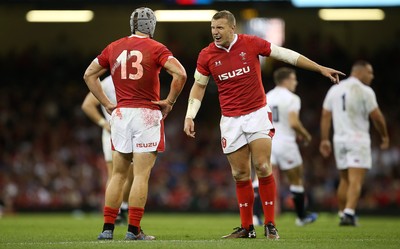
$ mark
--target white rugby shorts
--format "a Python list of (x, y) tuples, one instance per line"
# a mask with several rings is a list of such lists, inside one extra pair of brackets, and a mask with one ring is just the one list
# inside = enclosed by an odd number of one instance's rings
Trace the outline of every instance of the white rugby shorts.
[(350, 168), (360, 168), (371, 169), (372, 164), (371, 153), (371, 149), (370, 142), (334, 142), (334, 153), (337, 166), (338, 170), (344, 170)]
[(112, 150), (111, 141), (110, 132), (107, 131), (107, 129), (103, 129), (102, 132), (102, 145), (104, 157), (106, 162), (111, 162), (112, 160)]
[(129, 153), (133, 152), (135, 153), (159, 151), (159, 152), (164, 151), (165, 144), (164, 129), (161, 111), (159, 110), (154, 110), (146, 108), (117, 108), (113, 111), (110, 123), (111, 125), (111, 138), (113, 150), (123, 153)]
[(299, 148), (296, 142), (294, 141), (285, 141), (272, 139), (271, 159), (271, 163), (272, 165), (276, 165), (282, 170), (289, 170), (295, 168), (299, 166), (303, 163)]
[(251, 113), (245, 115), (234, 117), (230, 117), (222, 116), (220, 121), (221, 137), (221, 143), (222, 149), (224, 154), (228, 154), (233, 152), (239, 149), (245, 145), (250, 143), (255, 140), (261, 138), (269, 138), (271, 139), (274, 133), (274, 128), (272, 124), (272, 114), (270, 109), (267, 105)]

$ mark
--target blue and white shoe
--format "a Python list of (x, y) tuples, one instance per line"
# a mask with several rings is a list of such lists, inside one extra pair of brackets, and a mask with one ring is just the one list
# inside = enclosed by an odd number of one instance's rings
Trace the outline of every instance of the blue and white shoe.
[(113, 231), (111, 230), (104, 230), (103, 232), (99, 234), (98, 239), (99, 240), (112, 240), (113, 238)]
[(296, 218), (295, 224), (298, 226), (304, 226), (308, 224), (312, 223), (316, 221), (318, 217), (318, 214), (316, 213), (312, 213), (308, 214), (305, 218), (301, 219), (300, 218)]
[(137, 235), (136, 235), (133, 233), (128, 231), (126, 234), (125, 239), (126, 240), (153, 240), (157, 239), (153, 236), (144, 234), (142, 230), (141, 230), (139, 234)]
[(342, 216), (340, 220), (339, 226), (358, 226), (358, 220), (356, 216), (352, 215), (344, 214), (343, 218)]

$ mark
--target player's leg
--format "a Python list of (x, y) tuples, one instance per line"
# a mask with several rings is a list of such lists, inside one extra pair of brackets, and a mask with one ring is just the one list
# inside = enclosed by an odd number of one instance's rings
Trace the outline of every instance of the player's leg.
[(106, 160), (107, 176), (106, 187), (107, 187), (112, 175), (113, 166), (112, 163), (112, 151), (110, 137), (110, 132), (109, 132), (105, 129), (103, 129), (102, 134), (102, 146), (105, 162)]
[(108, 161), (106, 162), (107, 174), (106, 187), (106, 189), (111, 179), (112, 174), (112, 170), (113, 166), (112, 161)]
[(342, 170), (340, 170), (339, 175), (339, 183), (337, 191), (338, 205), (339, 217), (342, 218), (343, 216), (343, 212), (345, 208), (347, 200), (348, 187), (349, 183), (348, 180), (348, 170), (346, 169)]
[(301, 164), (293, 168), (283, 171), (287, 177), (290, 185), (290, 191), (292, 195), (293, 200), (297, 217), (296, 221), (296, 225), (301, 226), (314, 222), (318, 216), (316, 213), (311, 213), (307, 214), (305, 204), (305, 193), (303, 181), (303, 165)]
[(105, 196), (104, 219), (103, 232), (99, 235), (98, 239), (102, 240), (105, 239), (112, 239), (112, 234), (114, 229), (115, 223), (119, 210), (122, 200), (122, 193), (123, 185), (126, 180), (129, 167), (130, 163), (132, 159), (132, 153), (121, 153), (117, 151), (113, 153), (113, 170), (111, 178), (106, 190)]
[(259, 226), (263, 225), (262, 216), (262, 211), (263, 213), (261, 199), (259, 193), (259, 185), (257, 176), (255, 176), (252, 183), (254, 192), (255, 199), (254, 197), (253, 214), (253, 225), (258, 226)]
[(126, 239), (131, 240), (139, 240), (143, 239), (145, 240), (149, 240), (156, 239), (152, 236), (149, 236), (144, 234), (141, 229), (140, 224), (142, 218), (144, 213), (144, 208), (147, 200), (148, 192), (148, 183), (150, 176), (151, 171), (155, 163), (157, 156), (157, 152), (144, 152), (142, 153), (134, 153), (134, 162), (133, 173), (134, 177), (130, 192), (129, 199), (129, 206), (128, 231), (126, 235)]
[(279, 239), (279, 236), (275, 227), (275, 211), (276, 189), (276, 185), (270, 160), (272, 143), (271, 139), (274, 133), (274, 128), (272, 124), (272, 112), (267, 105), (250, 114), (247, 117), (246, 123), (243, 127), (250, 149), (252, 163), (254, 167), (259, 180), (259, 193), (262, 201), (262, 205), (264, 213), (264, 234), (267, 238), (274, 239)]
[[(356, 225), (355, 220), (355, 212), (359, 198), (361, 193), (362, 187), (367, 170), (367, 169), (363, 168), (359, 168), (349, 167), (348, 170), (348, 183), (347, 200), (346, 205), (343, 211), (345, 219), (343, 223), (342, 221), (342, 225)], [(348, 224), (345, 223), (350, 223)]]
[(348, 172), (347, 168), (348, 164), (348, 155), (349, 149), (347, 145), (343, 142), (335, 142), (334, 140), (334, 153), (337, 169), (338, 167), (339, 173), (339, 184), (337, 190), (338, 208), (338, 212), (340, 220), (342, 221), (344, 216), (343, 212), (345, 208), (347, 200), (348, 184), (349, 184), (348, 179)]
[(133, 180), (133, 164), (132, 162), (128, 169), (127, 179), (124, 184), (123, 189), (123, 196), (122, 203), (120, 209), (120, 211), (117, 218), (116, 223), (123, 225), (127, 223), (127, 219), (129, 203), (129, 196)]
[(241, 226), (235, 229), (235, 231), (228, 235), (222, 237), (224, 238), (255, 238), (256, 236), (252, 220), (253, 216), (254, 195), (251, 178), (251, 170), (250, 153), (246, 138), (242, 129), (244, 118), (244, 116), (234, 117), (228, 117), (222, 116), (220, 124), (221, 132), (221, 141), (222, 149), (230, 164), (232, 175), (236, 184), (236, 193), (238, 205), (240, 213), (241, 222)]
[(285, 174), (288, 180), (290, 185), (289, 187), (292, 194), (292, 198), (294, 203), (296, 214), (299, 219), (303, 219), (306, 215), (305, 210), (305, 201), (303, 181), (302, 179), (303, 173), (303, 166), (301, 165), (296, 166), (296, 167), (283, 171)]
[[(262, 203), (263, 211), (264, 209), (265, 220), (264, 224), (267, 224), (269, 222), (274, 222), (274, 208), (275, 194), (276, 188), (274, 178), (272, 172), (272, 167), (270, 163), (271, 143), (271, 139), (258, 139), (250, 143), (252, 162), (259, 180), (259, 192)], [(266, 187), (265, 181), (270, 182), (271, 186), (270, 187)]]
[(237, 198), (240, 214), (241, 222), (241, 226), (238, 230), (231, 234), (223, 237), (224, 238), (244, 238), (248, 237), (252, 238), (255, 237), (255, 232), (252, 219), (253, 217), (254, 191), (252, 185), (251, 177), (250, 154), (248, 145), (245, 145), (237, 150), (226, 155), (230, 164), (233, 177), (236, 183), (236, 192)]
[(276, 189), (276, 185), (274, 177), (272, 173), (272, 166), (270, 162), (271, 150), (271, 138), (260, 138), (251, 142), (249, 145), (251, 153), (251, 157), (252, 163), (254, 167), (259, 180), (259, 192), (262, 203), (264, 213), (265, 235), (269, 238), (276, 239), (280, 238), (275, 227), (275, 209)]

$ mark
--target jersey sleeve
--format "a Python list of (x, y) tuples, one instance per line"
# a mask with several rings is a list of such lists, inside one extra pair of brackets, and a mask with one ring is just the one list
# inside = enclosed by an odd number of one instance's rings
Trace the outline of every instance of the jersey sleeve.
[(101, 53), (101, 54), (97, 56), (97, 58), (99, 65), (103, 67), (104, 68), (109, 68), (110, 64), (109, 63), (109, 53), (110, 45), (108, 45)]
[(250, 36), (250, 42), (254, 48), (256, 48), (257, 53), (262, 56), (270, 56), (271, 50), (271, 43), (269, 42), (268, 41), (256, 36)]
[(197, 61), (197, 66), (196, 68), (198, 72), (205, 76), (209, 76), (211, 74), (208, 67), (208, 58), (207, 54), (205, 50), (202, 50), (199, 55)]
[(160, 45), (154, 52), (157, 58), (156, 59), (158, 63), (162, 66), (173, 56), (172, 52), (165, 46), (164, 45)]
[(332, 103), (333, 87), (328, 91), (328, 92), (324, 100), (323, 104), (323, 108), (329, 111), (332, 111), (333, 108)]
[(370, 113), (375, 109), (379, 106), (378, 105), (375, 93), (374, 92), (371, 88), (367, 88), (365, 102), (365, 106), (368, 113)]
[(297, 112), (297, 114), (300, 110), (301, 106), (301, 102), (300, 98), (296, 95), (294, 95), (289, 105), (288, 110), (290, 112)]

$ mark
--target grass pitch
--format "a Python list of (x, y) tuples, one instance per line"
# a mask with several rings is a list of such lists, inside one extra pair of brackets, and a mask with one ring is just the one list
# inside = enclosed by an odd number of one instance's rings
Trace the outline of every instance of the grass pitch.
[(114, 233), (114, 241), (97, 241), (97, 236), (101, 231), (103, 221), (101, 214), (85, 214), (81, 215), (61, 214), (21, 214), (0, 218), (0, 248), (44, 249), (49, 248), (108, 248), (112, 249), (135, 248), (145, 249), (166, 248), (171, 249), (180, 248), (184, 249), (217, 248), (225, 249), (264, 248), (272, 249), (277, 248), (283, 249), (288, 248), (353, 248), (357, 249), (364, 248), (400, 248), (400, 216), (394, 217), (382, 217), (360, 216), (360, 227), (339, 227), (337, 215), (327, 214), (320, 214), (319, 219), (313, 224), (303, 227), (296, 227), (294, 223), (294, 215), (290, 213), (279, 216), (276, 220), (281, 239), (277, 241), (268, 240), (263, 237), (263, 227), (256, 227), (257, 233), (257, 239), (246, 239), (226, 240), (220, 239), (221, 236), (229, 233), (240, 223), (238, 214), (176, 214), (168, 213), (164, 214), (147, 212), (144, 217), (142, 224), (145, 233), (158, 237), (156, 241), (123, 241), (127, 226), (117, 226)]

